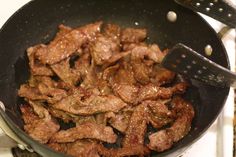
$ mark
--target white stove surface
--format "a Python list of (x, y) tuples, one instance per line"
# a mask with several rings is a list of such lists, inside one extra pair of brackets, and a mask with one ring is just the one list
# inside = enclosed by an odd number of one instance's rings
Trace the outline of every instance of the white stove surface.
[[(233, 157), (233, 127), (234, 105), (234, 94), (233, 89), (231, 89), (224, 109), (219, 117), (206, 133), (183, 154), (183, 157), (202, 157), (200, 156), (209, 157)], [(0, 0), (0, 28), (4, 24), (9, 17), (18, 9), (25, 4), (31, 0)], [(231, 66), (231, 70), (234, 71), (235, 67), (235, 54), (236, 50), (235, 41), (235, 30), (232, 30), (222, 39), (228, 53)], [(224, 25), (208, 17), (204, 16), (205, 19), (211, 24), (214, 29), (218, 32)], [(10, 152), (10, 148), (7, 148), (0, 143), (0, 157), (12, 157)], [(4, 135), (0, 129), (0, 141), (3, 140)], [(7, 144), (7, 141), (2, 142)], [(236, 4), (235, 0), (233, 4)]]

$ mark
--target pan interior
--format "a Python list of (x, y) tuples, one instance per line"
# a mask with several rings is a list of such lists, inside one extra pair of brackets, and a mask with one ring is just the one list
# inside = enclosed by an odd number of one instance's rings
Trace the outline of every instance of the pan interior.
[[(128, 27), (147, 28), (149, 37), (147, 42), (157, 43), (161, 49), (170, 48), (175, 44), (180, 42), (185, 44), (204, 55), (204, 49), (207, 44), (211, 45), (213, 49), (213, 54), (208, 58), (223, 66), (228, 68), (229, 64), (226, 52), (221, 42), (217, 37), (213, 29), (196, 14), (175, 4), (172, 0), (128, 0), (115, 0), (111, 1), (107, 0), (101, 0), (97, 1), (93, 0), (66, 0), (34, 0), (16, 13), (3, 27), (0, 33), (0, 61), (1, 65), (0, 70), (0, 99), (6, 106), (6, 112), (16, 125), (22, 128), (23, 124), (21, 119), (18, 105), (23, 101), (17, 97), (17, 88), (29, 78), (28, 63), (25, 50), (31, 46), (40, 43), (47, 43), (52, 40), (57, 30), (57, 26), (62, 23), (69, 26), (74, 27), (101, 20), (108, 23), (114, 23), (124, 27)], [(152, 154), (157, 156), (172, 155), (177, 155), (187, 146), (199, 137), (212, 123), (218, 115), (223, 106), (229, 90), (229, 88), (220, 88), (208, 86), (198, 82), (192, 81), (193, 86), (186, 93), (185, 97), (192, 102), (196, 111), (196, 116), (193, 122), (192, 128), (190, 132), (184, 139), (177, 143), (170, 150), (157, 154)], [(169, 22), (166, 17), (168, 11), (174, 11), (177, 15), (177, 22)]]

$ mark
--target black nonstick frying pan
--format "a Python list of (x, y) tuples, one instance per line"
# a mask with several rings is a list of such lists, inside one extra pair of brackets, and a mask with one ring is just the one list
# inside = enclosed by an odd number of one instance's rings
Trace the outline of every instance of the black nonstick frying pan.
[[(12, 131), (16, 136), (18, 143), (27, 145), (29, 150), (33, 150), (45, 157), (57, 157), (62, 155), (35, 141), (22, 131), (23, 123), (18, 106), (20, 102), (17, 96), (17, 90), (21, 84), (25, 82), (29, 76), (27, 59), (25, 50), (29, 47), (38, 43), (47, 43), (53, 38), (57, 30), (57, 26), (62, 23), (73, 27), (86, 24), (100, 20), (106, 22), (118, 24), (124, 27), (139, 27), (146, 28), (149, 33), (148, 41), (158, 43), (161, 49), (169, 48), (177, 43), (181, 43), (185, 44), (204, 55), (204, 49), (206, 45), (211, 45), (213, 49), (212, 55), (207, 57), (211, 60), (229, 69), (229, 63), (225, 49), (221, 41), (213, 29), (197, 14), (190, 10), (184, 8), (170, 0), (75, 0), (34, 0), (27, 4), (12, 16), (3, 27), (0, 32), (0, 100), (4, 103), (6, 110), (0, 109), (2, 119)], [(196, 113), (190, 133), (169, 150), (162, 153), (151, 154), (158, 157), (167, 156), (173, 157), (180, 154), (199, 138), (212, 124), (219, 114), (223, 107), (230, 88), (225, 88), (213, 87), (196, 81), (192, 81), (193, 86), (187, 91), (185, 97), (193, 103)], [(178, 17), (176, 22), (169, 22), (166, 17), (168, 11), (174, 11)]]

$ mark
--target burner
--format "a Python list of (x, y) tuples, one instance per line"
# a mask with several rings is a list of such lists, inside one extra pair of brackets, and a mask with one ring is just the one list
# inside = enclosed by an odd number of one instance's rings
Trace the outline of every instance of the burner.
[(19, 148), (12, 148), (12, 151), (11, 149), (13, 157), (43, 157), (41, 156), (36, 153), (31, 153), (26, 150), (22, 150)]

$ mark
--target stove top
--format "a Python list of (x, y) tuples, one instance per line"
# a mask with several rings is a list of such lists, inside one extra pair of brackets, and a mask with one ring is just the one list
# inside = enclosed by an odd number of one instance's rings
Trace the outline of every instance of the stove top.
[[(181, 157), (197, 157), (201, 156), (212, 157), (233, 157), (233, 129), (234, 107), (234, 93), (233, 89), (231, 89), (224, 109), (218, 118), (215, 122), (204, 135), (185, 152)], [(25, 4), (31, 0), (10, 0), (6, 1), (0, 0), (0, 28), (4, 24), (7, 19), (18, 9)], [(231, 70), (234, 71), (235, 69), (235, 56), (236, 48), (235, 39), (236, 35), (235, 30), (232, 29), (224, 36), (222, 40), (226, 48), (229, 58), (231, 65)], [(39, 157), (36, 153), (30, 153), (26, 151), (23, 151), (18, 148), (10, 148), (7, 146), (9, 142), (5, 140), (2, 145), (0, 141), (0, 156), (7, 157)], [(225, 25), (213, 19), (206, 16), (202, 15), (211, 25), (217, 32)], [(0, 139), (4, 139), (4, 134), (0, 129)], [(236, 4), (236, 1), (230, 0)]]

